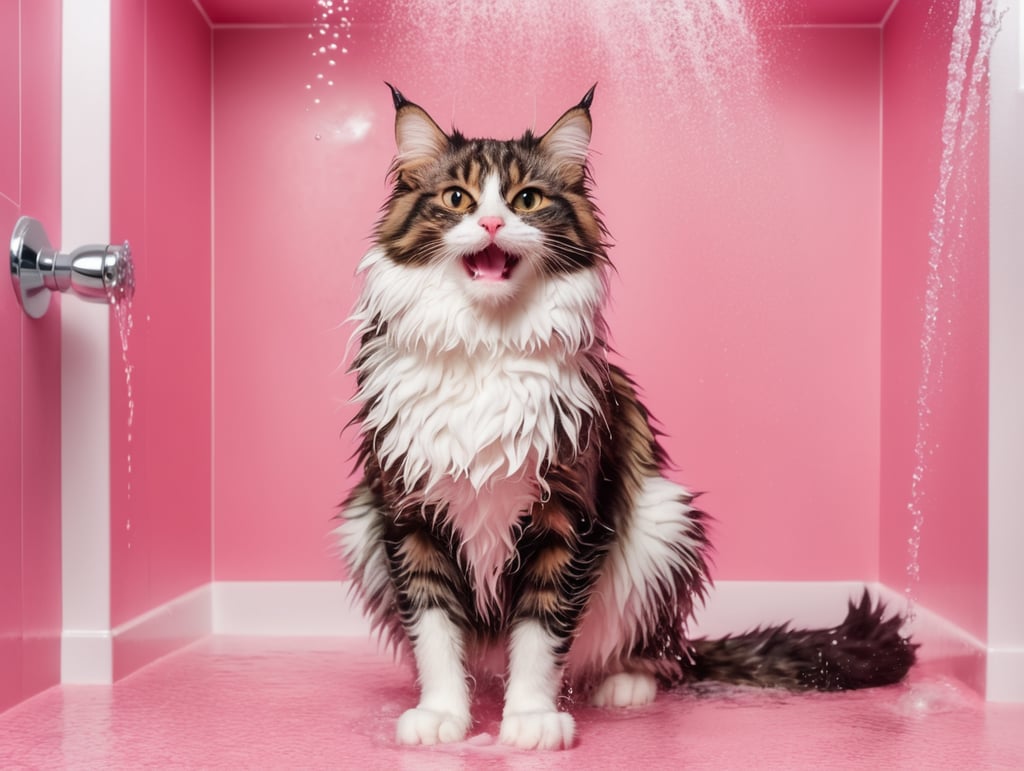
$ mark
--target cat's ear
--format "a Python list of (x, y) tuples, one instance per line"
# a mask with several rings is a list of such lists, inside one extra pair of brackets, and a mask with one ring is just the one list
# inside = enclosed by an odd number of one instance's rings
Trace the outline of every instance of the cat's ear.
[(588, 91), (579, 104), (566, 111), (539, 140), (539, 146), (557, 161), (564, 164), (582, 168), (586, 163), (591, 135), (592, 125), (589, 109), (592, 103), (596, 83)]
[(395, 166), (400, 169), (414, 167), (431, 160), (438, 158), (448, 144), (448, 137), (425, 110), (405, 98), (398, 89), (389, 83), (396, 112), (395, 135), (398, 152)]

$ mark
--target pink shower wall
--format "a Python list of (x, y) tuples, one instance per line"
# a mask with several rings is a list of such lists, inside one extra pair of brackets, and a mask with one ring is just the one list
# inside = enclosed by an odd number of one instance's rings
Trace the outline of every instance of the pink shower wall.
[[(0, 711), (59, 681), (61, 612), (60, 517), (60, 300), (54, 300), (44, 319), (32, 320), (25, 315), (10, 288), (0, 290), (0, 417)], [(60, 0), (0, 0), (0, 28), (10, 33), (0, 49), (0, 104), (4, 104), (4, 119), (0, 124), (0, 233), (10, 234), (18, 217), (26, 214), (42, 221), (53, 244), (60, 244)]]
[(741, 121), (718, 120), (709, 105), (685, 90), (670, 92), (652, 77), (636, 80), (618, 73), (610, 53), (574, 40), (539, 67), (511, 68), (502, 50), (474, 61), (474, 72), (439, 65), (430, 48), (387, 43), (401, 34), (401, 19), (387, 28), (357, 27), (325, 102), (315, 105), (305, 87), (316, 75), (306, 28), (214, 30), (214, 288), (215, 578), (220, 579), (332, 579), (341, 573), (331, 554), (330, 520), (348, 487), (353, 434), (338, 435), (351, 415), (352, 382), (341, 372), (348, 330), (340, 327), (356, 294), (353, 272), (386, 191), (384, 176), (393, 152), (391, 105), (385, 78), (432, 111), (443, 127), (454, 122), (466, 132), (511, 136), (532, 125), (541, 131), (597, 81), (593, 150), (597, 196), (616, 244), (611, 319), (614, 343), (667, 433), (666, 444), (679, 468), (672, 476), (707, 494), (701, 500), (715, 516), (716, 577), (734, 579), (873, 579), (878, 570), (879, 431), (881, 260), (880, 30), (860, 28), (801, 28), (766, 33), (767, 69), (762, 88)]
[[(918, 389), (922, 376), (921, 344), (933, 198), (939, 181), (942, 119), (955, 5), (902, 0), (884, 30), (883, 226), (882, 397), (880, 576), (891, 587), (907, 587), (908, 540), (912, 535), (912, 519), (908, 511), (918, 429)], [(929, 391), (930, 423), (922, 437), (929, 449), (921, 487), (924, 518), (920, 551), (920, 582), (911, 584), (914, 598), (982, 640), (986, 638), (987, 549), (988, 237), (988, 173), (987, 108), (979, 117), (979, 138), (968, 174), (972, 182), (962, 240), (965, 246), (958, 273), (951, 280), (945, 267), (938, 335), (947, 349), (944, 361), (935, 360), (936, 377)]]
[[(228, 580), (257, 579), (301, 580), (339, 577), (340, 568), (330, 555), (330, 519), (345, 494), (352, 442), (338, 437), (352, 411), (344, 405), (352, 385), (340, 372), (347, 332), (338, 328), (353, 300), (352, 272), (383, 191), (382, 160), (386, 167), (391, 138), (377, 126), (362, 143), (315, 142), (316, 125), (305, 90), (309, 56), (305, 30), (215, 30), (214, 210), (217, 223), (214, 246), (215, 409), (215, 578)], [(340, 119), (368, 108), (384, 90), (353, 72), (337, 112)]]
[(111, 620), (114, 627), (207, 582), (211, 576), (211, 208), (210, 204), (211, 32), (199, 10), (190, 2), (114, 0), (112, 4), (112, 113), (111, 230), (115, 237), (131, 240), (138, 288), (133, 305), (134, 324), (129, 343), (134, 408), (133, 425), (129, 426), (128, 397), (118, 329), (111, 323)]

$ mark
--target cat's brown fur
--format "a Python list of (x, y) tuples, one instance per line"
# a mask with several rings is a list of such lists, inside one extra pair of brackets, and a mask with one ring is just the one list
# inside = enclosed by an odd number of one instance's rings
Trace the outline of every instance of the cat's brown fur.
[(666, 459), (633, 383), (621, 369), (608, 362), (602, 313), (609, 263), (604, 229), (592, 199), (586, 158), (593, 89), (544, 133), (503, 142), (444, 133), (424, 111), (393, 90), (399, 153), (392, 168), (393, 188), (376, 230), (376, 243), (360, 267), (366, 282), (355, 316), (360, 347), (353, 366), (358, 377), (363, 478), (343, 508), (341, 534), (353, 581), (375, 623), (395, 646), (408, 651), (417, 667), (422, 699), (399, 720), (398, 739), (409, 744), (463, 739), (470, 726), (468, 672), (477, 656), (495, 644), (507, 650), (506, 688), (501, 740), (520, 747), (564, 748), (574, 740), (573, 720), (557, 705), (563, 679), (601, 705), (646, 704), (660, 686), (709, 677), (787, 687), (847, 688), (895, 682), (913, 661), (913, 646), (899, 635), (900, 619), (885, 619), (866, 596), (837, 630), (806, 631), (775, 627), (719, 641), (688, 640), (685, 625), (709, 583), (707, 521), (687, 491), (664, 476)]

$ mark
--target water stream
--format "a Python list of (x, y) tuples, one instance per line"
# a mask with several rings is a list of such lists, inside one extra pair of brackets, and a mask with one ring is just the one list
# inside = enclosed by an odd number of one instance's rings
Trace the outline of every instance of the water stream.
[[(126, 530), (131, 531), (131, 513), (133, 461), (132, 461), (135, 406), (132, 375), (135, 369), (129, 358), (129, 341), (134, 325), (132, 310), (132, 299), (134, 295), (135, 283), (133, 264), (129, 256), (123, 270), (114, 284), (108, 286), (107, 295), (119, 333), (121, 361), (125, 377), (127, 416), (126, 423), (127, 432), (126, 441), (126, 498), (129, 509), (126, 519)], [(127, 547), (131, 548), (130, 538)], [(129, 245), (125, 244), (126, 251)]]
[(942, 387), (950, 316), (942, 310), (954, 293), (965, 244), (964, 228), (968, 217), (972, 180), (970, 176), (971, 162), (976, 149), (979, 113), (987, 104), (986, 82), (992, 45), (999, 28), (1000, 15), (995, 8), (995, 0), (960, 0), (953, 30), (945, 95), (945, 106), (941, 128), (942, 152), (936, 189), (933, 197), (923, 321), (920, 339), (921, 371), (916, 398), (917, 417), (914, 446), (914, 464), (907, 507), (911, 520), (911, 534), (908, 540), (907, 586), (905, 590), (911, 617), (915, 614), (914, 597), (920, 578), (920, 550), (925, 517), (926, 481), (930, 458), (938, 447), (931, 433), (934, 399)]
[[(346, 55), (352, 36), (352, 26), (353, 18), (349, 0), (316, 0), (312, 29), (307, 35), (311, 48), (311, 55), (315, 65), (313, 75), (304, 86), (310, 100), (307, 111), (322, 103), (328, 92), (334, 85), (339, 57)], [(319, 131), (313, 136), (318, 142), (322, 137)]]

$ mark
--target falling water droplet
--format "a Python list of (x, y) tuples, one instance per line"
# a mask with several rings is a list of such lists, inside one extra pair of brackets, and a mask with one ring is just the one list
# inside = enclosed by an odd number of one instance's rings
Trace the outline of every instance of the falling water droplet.
[(117, 281), (108, 288), (108, 297), (118, 329), (121, 346), (121, 355), (126, 395), (127, 414), (126, 421), (126, 499), (131, 503), (132, 481), (132, 455), (134, 416), (135, 408), (133, 378), (134, 367), (129, 358), (129, 342), (134, 326), (132, 307), (135, 286), (134, 267), (130, 254), (130, 250), (127, 243), (122, 247), (127, 255)]
[(316, 141), (320, 141), (321, 139), (322, 138), (320, 133), (318, 131), (316, 134), (315, 132), (314, 138)]
[[(351, 40), (352, 19), (350, 15), (350, 6), (347, 0), (339, 2), (332, 0), (317, 0), (312, 18), (312, 30), (307, 33), (307, 39), (314, 41), (311, 53), (313, 57), (330, 55), (334, 56), (339, 49), (339, 41), (342, 34)], [(306, 90), (316, 93), (315, 82), (326, 82), (327, 86), (334, 86), (334, 80), (326, 78), (323, 71), (315, 75), (312, 83), (306, 84)], [(319, 105), (323, 101), (320, 95), (310, 100), (310, 105)], [(328, 61), (328, 66), (337, 67), (337, 60), (333, 58)], [(304, 111), (309, 111), (311, 107), (307, 106)], [(344, 54), (348, 49), (342, 49)]]
[(961, 254), (963, 229), (968, 212), (970, 160), (974, 152), (979, 110), (984, 108), (985, 81), (992, 44), (1002, 18), (994, 9), (994, 0), (977, 0), (960, 0), (953, 32), (945, 91), (945, 108), (941, 130), (942, 152), (939, 170), (939, 181), (933, 196), (922, 331), (920, 340), (921, 372), (916, 398), (917, 418), (908, 510), (911, 517), (912, 533), (908, 540), (908, 565), (906, 570), (910, 583), (905, 590), (910, 606), (909, 614), (912, 619), (916, 614), (913, 602), (914, 587), (921, 579), (920, 553), (925, 514), (925, 486), (929, 459), (940, 444), (930, 436), (934, 395), (942, 390), (947, 341), (939, 332), (940, 317), (948, 325), (950, 321), (942, 312), (943, 301), (956, 284)]

